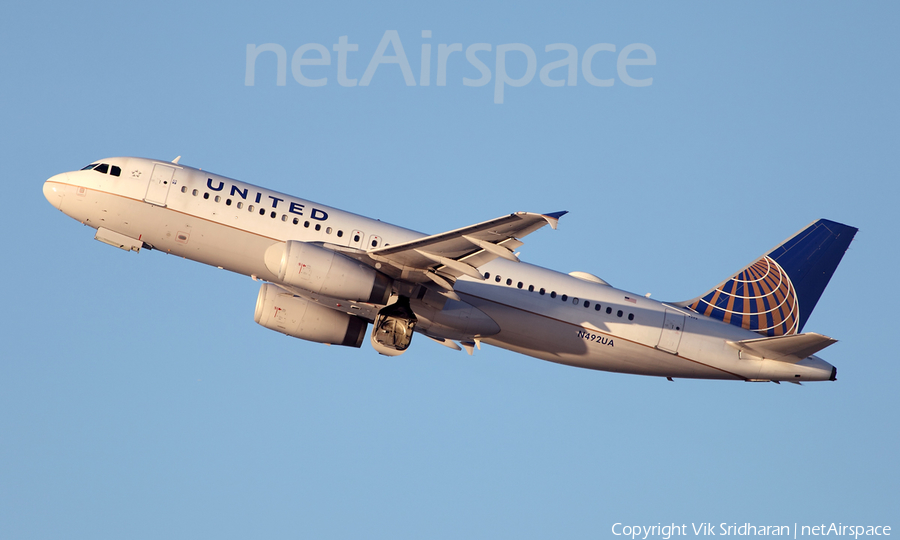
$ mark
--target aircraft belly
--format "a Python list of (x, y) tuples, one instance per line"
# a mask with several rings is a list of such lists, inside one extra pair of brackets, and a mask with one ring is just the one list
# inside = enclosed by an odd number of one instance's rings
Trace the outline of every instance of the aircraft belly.
[[(694, 363), (677, 356), (666, 356), (656, 351), (647, 352), (632, 350), (635, 344), (627, 344), (614, 353), (601, 356), (591, 354), (584, 356), (567, 354), (551, 355), (523, 347), (513, 343), (499, 341), (496, 337), (484, 340), (485, 343), (526, 355), (556, 363), (570, 366), (611, 372), (662, 377), (706, 379), (721, 379), (740, 380), (744, 378), (712, 367)], [(617, 341), (616, 347), (620, 347)]]
[[(167, 218), (164, 226), (159, 227), (145, 238), (154, 248), (212, 266), (216, 266), (245, 275), (254, 275), (269, 280), (277, 279), (265, 265), (264, 253), (275, 241), (239, 229), (181, 214), (176, 214)], [(154, 208), (161, 213), (166, 209)]]
[(514, 308), (486, 300), (471, 297), (466, 299), (493, 319), (501, 328), (500, 333), (482, 340), (489, 344), (548, 361), (572, 366), (613, 372), (657, 376), (716, 379), (743, 379), (744, 377), (708, 364), (656, 349), (654, 346), (637, 342), (609, 333), (588, 330), (583, 326), (548, 316)]
[(154, 249), (246, 275), (256, 275), (265, 279), (274, 279), (264, 262), (264, 252), (276, 241), (252, 233), (173, 210), (134, 200), (103, 193), (89, 192), (86, 196), (79, 198), (66, 206), (65, 213), (94, 228), (103, 227), (150, 244)]

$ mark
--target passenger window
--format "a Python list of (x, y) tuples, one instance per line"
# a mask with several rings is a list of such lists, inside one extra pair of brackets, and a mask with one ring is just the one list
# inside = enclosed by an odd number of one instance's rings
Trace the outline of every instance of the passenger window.
[(274, 219), (275, 218), (277, 217), (277, 213), (274, 211), (273, 210), (270, 214), (270, 218)]
[(338, 230), (337, 232), (337, 236), (340, 237), (344, 236), (343, 235), (343, 231), (342, 230)]
[(318, 231), (322, 230), (321, 229), (321, 225), (320, 224), (316, 224), (315, 226), (315, 230)]
[(187, 191), (187, 186), (182, 186), (181, 191), (182, 193), (186, 193)]
[(546, 289), (542, 288), (539, 291), (540, 296), (545, 294), (545, 290)]
[(600, 311), (601, 310), (601, 306), (598, 302), (598, 304), (595, 304), (595, 309), (596, 311)]
[(534, 287), (535, 286), (531, 285), (530, 284), (528, 288), (529, 292), (533, 292), (534, 291)]
[(237, 208), (240, 209), (244, 208), (243, 207), (243, 204), (240, 200), (237, 204)]
[(193, 196), (197, 196), (199, 193), (199, 191), (195, 189), (191, 191)]
[(506, 281), (506, 285), (508, 285), (508, 286), (512, 284), (512, 280), (511, 279), (507, 279)]
[(607, 307), (606, 312), (607, 314), (611, 314), (612, 313), (612, 309), (611, 307)]
[(108, 172), (109, 165), (104, 163), (101, 163), (100, 165), (93, 169), (95, 170), (95, 171), (103, 174), (107, 174)]
[(498, 275), (496, 275), (495, 278), (495, 282), (499, 283), (501, 281), (501, 277)]
[(121, 172), (121, 168), (113, 165), (111, 168), (110, 174), (114, 176), (120, 176)]
[(225, 202), (226, 206), (230, 206), (232, 204), (232, 200), (230, 198), (225, 200), (227, 201)]
[(590, 302), (586, 300), (585, 302), (584, 300), (584, 304), (583, 304), (585, 308), (589, 308), (590, 304)]
[(355, 242), (359, 242), (360, 241), (360, 237), (357, 233), (357, 235), (354, 235), (353, 241)]
[(623, 312), (622, 310), (618, 310), (617, 313), (617, 317), (621, 317), (623, 316)]
[(287, 220), (287, 216), (283, 214), (281, 220), (284, 222), (288, 221)]
[(489, 279), (491, 274), (488, 272), (487, 271), (484, 275), (485, 279)]
[(203, 196), (204, 199), (207, 200), (208, 200), (210, 195), (209, 194), (208, 192), (205, 192)]
[(304, 222), (304, 227), (307, 228), (309, 228), (310, 224), (309, 220)]
[(523, 287), (523, 282), (518, 282), (517, 284), (517, 288), (520, 289), (524, 288)]
[(552, 298), (556, 298), (557, 294), (555, 291), (553, 291), (550, 293), (550, 297)]
[(566, 302), (568, 298), (567, 295), (563, 294), (561, 298), (562, 301), (565, 302)]
[(216, 196), (214, 200), (215, 200), (216, 204), (217, 203), (221, 201), (221, 196)]
[(297, 217), (293, 218), (293, 223), (294, 225), (298, 225), (299, 223), (299, 218), (295, 218)]
[(249, 212), (253, 212), (254, 210), (254, 204), (253, 206), (252, 204), (248, 206), (248, 210)]
[(259, 211), (259, 215), (264, 216), (266, 214), (266, 210), (264, 208), (260, 208)]
[(333, 229), (331, 227), (327, 227), (326, 230), (326, 234), (331, 234)]
[(628, 316), (628, 320), (632, 321), (633, 319), (634, 321), (634, 314), (632, 313), (631, 312)]

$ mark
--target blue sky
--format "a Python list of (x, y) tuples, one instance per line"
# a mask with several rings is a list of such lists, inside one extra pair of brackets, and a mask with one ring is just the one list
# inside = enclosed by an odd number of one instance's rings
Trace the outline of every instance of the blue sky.
[[(897, 293), (882, 287), (897, 264), (898, 10), (894, 3), (734, 3), (590, 2), (564, 5), (469, 2), (375, 6), (364, 3), (163, 3), (144, 4), (39, 2), (6, 7), (0, 26), (0, 117), (7, 209), (2, 215), (6, 290), (0, 394), (0, 538), (612, 538), (613, 523), (857, 524), (898, 526), (898, 366), (893, 326)], [(250, 279), (154, 252), (129, 254), (91, 240), (93, 232), (54, 210), (40, 194), (45, 178), (118, 154), (171, 159), (422, 231), (437, 233), (516, 211), (570, 211), (557, 229), (529, 235), (522, 258), (560, 271), (592, 271), (620, 288), (668, 301), (695, 297), (820, 216), (861, 228), (806, 328), (841, 340), (821, 355), (839, 368), (839, 382), (798, 386), (656, 379), (574, 369), (487, 347), (470, 357), (419, 338), (401, 358), (304, 342), (265, 330), (251, 319), (259, 285)], [(279, 43), (289, 54), (308, 42), (331, 48), (342, 35), (359, 46), (347, 62), (348, 77), (360, 79), (386, 31), (396, 30), (418, 84), (421, 44), (491, 44), (480, 57), (496, 76), (496, 47), (519, 42), (535, 50), (537, 74), (527, 85), (505, 88), (503, 104), (494, 104), (494, 85), (464, 86), (480, 74), (459, 52), (448, 61), (447, 84), (427, 86), (406, 86), (398, 65), (380, 65), (369, 86), (340, 87), (336, 65), (304, 67), (303, 73), (329, 78), (325, 86), (277, 85), (274, 57), (260, 56), (254, 87), (244, 83), (247, 44)], [(597, 78), (614, 78), (612, 87), (590, 86), (580, 70), (583, 52), (596, 43), (649, 45), (657, 64), (627, 68), (631, 77), (654, 79), (649, 87), (628, 87), (616, 73), (616, 53), (599, 52), (591, 66)], [(551, 89), (540, 82), (540, 67), (563, 56), (543, 49), (558, 42), (573, 45), (578, 52), (577, 85)], [(525, 54), (510, 52), (506, 66), (511, 78), (525, 74)]]

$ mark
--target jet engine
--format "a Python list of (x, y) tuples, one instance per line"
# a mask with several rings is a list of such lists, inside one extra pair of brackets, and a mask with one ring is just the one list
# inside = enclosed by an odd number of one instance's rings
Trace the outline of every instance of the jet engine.
[(315, 342), (359, 348), (365, 336), (368, 322), (364, 319), (331, 309), (297, 296), (275, 285), (267, 283), (261, 286), (256, 305), (254, 318), (256, 322), (266, 328), (294, 337)]
[(291, 240), (284, 243), (277, 243), (268, 248), (265, 254), (265, 265), (281, 282), (316, 293), (346, 300), (360, 301), (377, 304), (386, 304), (391, 292), (391, 281), (388, 277), (365, 265), (334, 251), (304, 242)]

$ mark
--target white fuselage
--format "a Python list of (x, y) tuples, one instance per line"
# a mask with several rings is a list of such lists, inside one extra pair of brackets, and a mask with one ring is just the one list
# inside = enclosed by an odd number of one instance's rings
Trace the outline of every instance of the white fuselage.
[[(814, 356), (794, 364), (744, 356), (727, 342), (759, 338), (759, 334), (606, 285), (529, 264), (497, 259), (478, 268), (489, 277), (484, 282), (463, 276), (453, 288), (461, 300), (476, 307), (496, 322), (501, 331), (491, 336), (474, 336), (483, 342), (548, 361), (600, 370), (667, 377), (792, 381), (829, 380), (833, 366)], [(165, 252), (263, 280), (278, 282), (265, 263), (265, 251), (275, 243), (291, 240), (323, 243), (366, 250), (420, 238), (424, 234), (185, 166), (141, 158), (111, 158), (102, 161), (121, 169), (120, 177), (89, 170), (59, 174), (45, 181), (44, 194), (60, 211), (89, 226), (114, 231)], [(164, 167), (175, 169), (169, 178)]]

